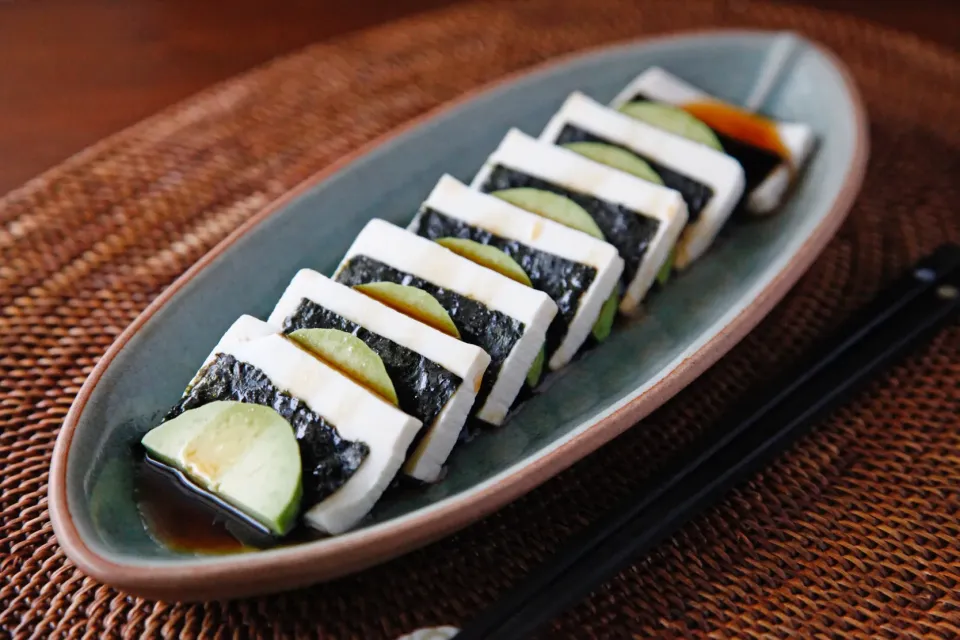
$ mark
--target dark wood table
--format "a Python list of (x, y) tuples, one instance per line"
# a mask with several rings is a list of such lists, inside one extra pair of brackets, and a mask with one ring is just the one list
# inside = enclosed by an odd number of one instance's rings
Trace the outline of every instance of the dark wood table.
[[(88, 145), (218, 81), (304, 45), (395, 18), (449, 4), (457, 0), (274, 0), (234, 0), (228, 4), (197, 0), (0, 0), (0, 194), (9, 190)], [(955, 0), (802, 0), (808, 4), (851, 12), (954, 46), (960, 46), (960, 3)]]

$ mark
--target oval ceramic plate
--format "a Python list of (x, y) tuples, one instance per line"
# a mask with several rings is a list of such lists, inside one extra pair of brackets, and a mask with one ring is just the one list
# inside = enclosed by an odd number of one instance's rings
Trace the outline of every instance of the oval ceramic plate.
[(634, 322), (564, 371), (546, 392), (528, 403), (505, 427), (457, 448), (445, 480), (427, 489), (381, 501), (365, 525), (343, 536), (258, 553), (205, 557), (174, 552), (155, 542), (141, 524), (132, 489), (133, 446), (173, 403), (219, 336), (243, 312), (265, 317), (297, 270), (307, 266), (329, 274), (362, 226), (374, 216), (405, 225), (444, 171), (467, 182), (512, 125), (536, 135), (570, 92), (579, 89), (605, 103), (637, 73), (655, 64), (736, 103), (750, 94), (779, 36), (760, 32), (714, 32), (644, 41), (569, 57), (509, 79), (429, 115), (307, 182), (231, 235), (159, 297), (118, 339), (88, 378), (70, 412), (58, 440), (51, 472), (50, 507), (56, 536), (69, 557), (87, 574), (129, 592), (169, 600), (222, 598), (286, 589), (354, 572), (438, 539), (501, 507), (621, 433), (671, 397), (723, 355), (765, 315), (807, 267), (836, 230), (859, 188), (866, 159), (865, 117), (855, 89), (840, 63), (824, 49), (803, 40), (763, 109), (776, 116), (812, 124), (821, 144), (786, 206), (777, 215), (727, 230), (707, 256), (650, 301), (642, 321)]

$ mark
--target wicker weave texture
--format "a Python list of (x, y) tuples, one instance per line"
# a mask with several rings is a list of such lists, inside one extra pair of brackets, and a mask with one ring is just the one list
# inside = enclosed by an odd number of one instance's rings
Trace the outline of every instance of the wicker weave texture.
[[(319, 45), (234, 79), (106, 140), (0, 201), (0, 638), (224, 638), (267, 637), (391, 638), (419, 626), (460, 623), (523, 576), (531, 567), (658, 469), (659, 461), (689, 445), (754, 382), (778, 371), (912, 261), (945, 239), (960, 241), (960, 126), (960, 57), (911, 38), (837, 15), (748, 1), (505, 0), (456, 7)], [(270, 597), (197, 606), (150, 602), (125, 596), (76, 572), (55, 543), (46, 509), (47, 471), (56, 433), (84, 377), (115, 336), (172, 280), (237, 225), (301, 180), (398, 124), (485, 82), (568, 51), (670, 30), (714, 26), (793, 28), (830, 46), (846, 60), (862, 89), (872, 121), (872, 159), (863, 192), (845, 226), (805, 277), (762, 325), (705, 376), (634, 430), (493, 517), (420, 552), (335, 583)], [(960, 330), (952, 328), (905, 362), (762, 473), (559, 620), (544, 637), (911, 637), (960, 638)]]

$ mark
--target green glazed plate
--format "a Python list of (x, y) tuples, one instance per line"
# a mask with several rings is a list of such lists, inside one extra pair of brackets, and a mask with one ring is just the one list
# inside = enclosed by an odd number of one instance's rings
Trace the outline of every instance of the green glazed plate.
[(296, 271), (307, 266), (329, 275), (364, 224), (377, 216), (405, 226), (441, 175), (447, 172), (467, 183), (511, 126), (536, 136), (569, 93), (577, 89), (605, 103), (647, 66), (658, 65), (725, 99), (741, 103), (754, 85), (778, 34), (735, 31), (653, 39), (564, 58), (502, 82), (435, 112), (359, 152), (349, 163), (315, 177), (237, 230), (159, 297), (117, 340), (86, 381), (59, 435), (51, 472), (50, 509), (59, 543), (76, 566), (97, 579), (136, 594), (168, 600), (224, 598), (287, 589), (340, 576), (379, 563), (462, 528), (525, 493), (629, 428), (644, 429), (641, 419), (691, 382), (753, 328), (801, 275), (837, 229), (859, 188), (866, 160), (866, 121), (857, 93), (842, 65), (826, 50), (804, 39), (763, 110), (776, 117), (810, 123), (821, 145), (779, 214), (728, 228), (704, 258), (651, 299), (642, 316), (616, 329), (608, 341), (562, 372), (505, 426), (457, 448), (442, 483), (379, 503), (364, 526), (342, 536), (260, 552), (208, 557), (179, 553), (158, 544), (143, 527), (133, 498), (133, 446), (176, 400), (220, 335), (243, 313), (266, 317)]

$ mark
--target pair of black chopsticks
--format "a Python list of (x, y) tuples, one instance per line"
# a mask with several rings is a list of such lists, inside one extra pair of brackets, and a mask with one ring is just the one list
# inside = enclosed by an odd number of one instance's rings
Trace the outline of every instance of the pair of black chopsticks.
[(468, 624), (459, 633), (456, 640), (528, 638), (536, 630), (677, 530), (681, 525), (753, 473), (867, 383), (876, 374), (960, 315), (960, 245), (944, 245), (922, 260), (850, 319), (837, 333), (812, 352), (791, 373), (764, 390), (749, 394), (749, 401), (738, 407), (710, 432), (715, 435), (636, 493), (633, 497), (579, 535), (560, 552)]

